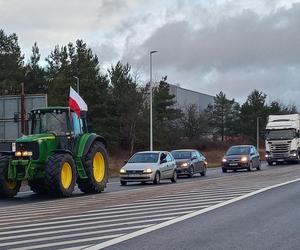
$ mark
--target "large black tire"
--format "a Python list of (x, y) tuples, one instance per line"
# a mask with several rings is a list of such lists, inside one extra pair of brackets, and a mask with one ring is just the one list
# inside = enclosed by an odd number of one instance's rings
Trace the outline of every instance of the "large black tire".
[(120, 184), (123, 186), (127, 185), (127, 181), (120, 181)]
[(28, 184), (33, 192), (37, 193), (38, 194), (47, 194), (47, 190), (46, 185), (44, 179), (36, 179), (32, 180), (28, 180)]
[(45, 186), (47, 193), (52, 196), (61, 197), (67, 197), (71, 196), (74, 189), (76, 179), (76, 175), (75, 164), (73, 159), (71, 155), (67, 154), (58, 154), (60, 153), (50, 156), (45, 166)]
[(17, 194), (19, 190), (21, 185), (21, 181), (10, 181), (7, 179), (9, 163), (9, 157), (7, 156), (0, 156), (0, 197), (13, 197)]
[(87, 154), (84, 158), (85, 158), (84, 165), (86, 173), (88, 177), (87, 179), (82, 179), (78, 178), (77, 180), (78, 186), (81, 191), (85, 193), (99, 193), (103, 191), (107, 184), (108, 180), (108, 155), (104, 145), (100, 141), (95, 141), (90, 148)]

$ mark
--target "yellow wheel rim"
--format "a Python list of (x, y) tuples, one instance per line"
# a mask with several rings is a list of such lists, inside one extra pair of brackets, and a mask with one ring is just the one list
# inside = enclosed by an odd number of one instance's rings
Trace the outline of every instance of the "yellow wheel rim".
[(7, 188), (13, 190), (11, 189), (15, 189), (17, 185), (17, 182), (13, 181), (8, 181), (7, 184)]
[(97, 152), (94, 157), (93, 160), (93, 174), (94, 178), (97, 182), (101, 182), (103, 180), (105, 173), (105, 163), (103, 155), (99, 152)]
[(67, 162), (65, 162), (62, 167), (61, 172), (61, 181), (63, 188), (68, 189), (70, 186), (72, 182), (73, 178), (72, 169), (71, 165)]

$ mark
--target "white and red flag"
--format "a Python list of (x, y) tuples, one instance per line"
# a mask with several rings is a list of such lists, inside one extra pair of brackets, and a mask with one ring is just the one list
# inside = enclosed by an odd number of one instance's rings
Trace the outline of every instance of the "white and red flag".
[(80, 111), (87, 111), (88, 109), (87, 104), (85, 102), (77, 92), (71, 87), (70, 88), (69, 105), (69, 106), (80, 118)]

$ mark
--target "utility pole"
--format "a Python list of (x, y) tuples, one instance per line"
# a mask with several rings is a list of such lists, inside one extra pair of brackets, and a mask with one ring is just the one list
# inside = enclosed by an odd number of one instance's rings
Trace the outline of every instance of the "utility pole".
[(150, 151), (154, 150), (153, 149), (153, 115), (152, 104), (153, 100), (152, 81), (152, 54), (153, 54), (159, 51), (152, 50), (154, 51), (150, 51)]
[(25, 108), (25, 97), (24, 88), (24, 84), (22, 81), (21, 86), (21, 131), (22, 135), (25, 135), (25, 111), (26, 113)]

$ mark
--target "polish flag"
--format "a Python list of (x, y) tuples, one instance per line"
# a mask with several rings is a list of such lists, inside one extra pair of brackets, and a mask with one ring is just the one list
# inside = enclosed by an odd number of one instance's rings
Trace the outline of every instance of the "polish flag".
[(85, 102), (77, 92), (71, 87), (70, 88), (69, 105), (70, 108), (74, 111), (75, 111), (78, 116), (79, 118), (80, 116), (80, 111), (87, 111), (88, 109), (87, 104)]

